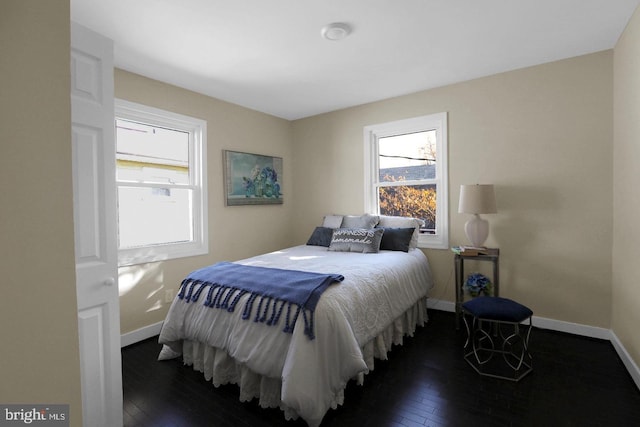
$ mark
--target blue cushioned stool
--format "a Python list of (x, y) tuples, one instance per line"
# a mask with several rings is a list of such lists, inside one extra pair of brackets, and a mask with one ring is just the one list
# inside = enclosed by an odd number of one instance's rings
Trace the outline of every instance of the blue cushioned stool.
[[(514, 381), (518, 381), (532, 371), (532, 357), (529, 352), (528, 345), (532, 324), (532, 319), (533, 312), (525, 306), (507, 298), (487, 297), (478, 297), (466, 302), (462, 305), (464, 322), (467, 330), (467, 340), (465, 344), (465, 359), (476, 371), (482, 375)], [(471, 323), (467, 320), (471, 317)]]

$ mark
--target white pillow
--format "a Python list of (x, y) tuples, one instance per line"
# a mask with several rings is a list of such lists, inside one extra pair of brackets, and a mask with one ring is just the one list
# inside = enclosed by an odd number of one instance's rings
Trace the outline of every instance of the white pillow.
[(411, 248), (417, 248), (418, 242), (419, 231), (420, 227), (424, 225), (424, 221), (420, 219), (408, 217), (392, 216), (381, 215), (379, 218), (378, 227), (399, 228), (414, 228), (414, 232), (409, 246)]

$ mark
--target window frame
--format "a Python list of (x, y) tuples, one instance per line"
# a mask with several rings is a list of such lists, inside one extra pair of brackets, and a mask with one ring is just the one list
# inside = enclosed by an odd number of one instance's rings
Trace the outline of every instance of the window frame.
[(364, 211), (372, 214), (379, 215), (379, 205), (378, 190), (380, 186), (379, 175), (379, 157), (378, 142), (380, 138), (433, 130), (436, 130), (436, 174), (434, 179), (428, 179), (411, 181), (410, 185), (432, 184), (436, 186), (436, 227), (435, 234), (421, 233), (418, 240), (418, 248), (449, 249), (449, 229), (448, 206), (449, 195), (448, 188), (448, 156), (447, 113), (443, 112), (418, 117), (365, 126), (364, 131), (364, 184)]
[(115, 119), (120, 119), (136, 121), (147, 124), (187, 132), (189, 136), (189, 185), (163, 183), (158, 185), (138, 182), (120, 181), (115, 177), (117, 191), (122, 187), (156, 187), (190, 189), (193, 195), (191, 207), (192, 213), (193, 239), (187, 242), (177, 242), (147, 245), (133, 248), (118, 249), (118, 267), (208, 254), (208, 214), (207, 191), (207, 121), (141, 104), (115, 98)]

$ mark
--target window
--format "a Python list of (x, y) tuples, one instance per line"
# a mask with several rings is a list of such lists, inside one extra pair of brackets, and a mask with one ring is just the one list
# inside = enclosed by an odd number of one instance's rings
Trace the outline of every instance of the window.
[(205, 254), (208, 250), (206, 189), (206, 122), (201, 120), (121, 100), (116, 100), (115, 114), (116, 120), (116, 177), (118, 205), (118, 249), (120, 266)]
[(447, 177), (447, 113), (440, 113), (415, 118), (368, 126), (364, 130), (365, 158), (365, 211), (374, 214), (417, 217), (426, 223), (421, 229), (418, 246), (425, 248), (448, 248), (448, 215), (447, 208), (448, 200)]

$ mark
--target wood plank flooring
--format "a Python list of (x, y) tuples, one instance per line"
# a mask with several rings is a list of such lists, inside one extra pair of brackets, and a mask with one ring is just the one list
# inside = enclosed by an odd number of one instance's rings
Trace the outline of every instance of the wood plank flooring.
[[(479, 376), (462, 358), (464, 332), (455, 330), (453, 313), (429, 310), (430, 322), (390, 352), (388, 361), (376, 361), (375, 370), (365, 377), (365, 386), (349, 383), (345, 395), (345, 404), (336, 410), (330, 410), (323, 420), (322, 427), (360, 426), (401, 427), (428, 426), (577, 426), (613, 426), (620, 427), (640, 425), (640, 392), (623, 365), (610, 342), (534, 328), (530, 341), (534, 371), (518, 383)], [(261, 409), (255, 401), (242, 403), (238, 399), (238, 388), (234, 384), (216, 388), (205, 380), (202, 374), (182, 365), (180, 360), (157, 362), (156, 358), (160, 350), (156, 337), (122, 349), (125, 426), (139, 427), (211, 426), (215, 427), (306, 426), (302, 420), (286, 421), (280, 409)]]

